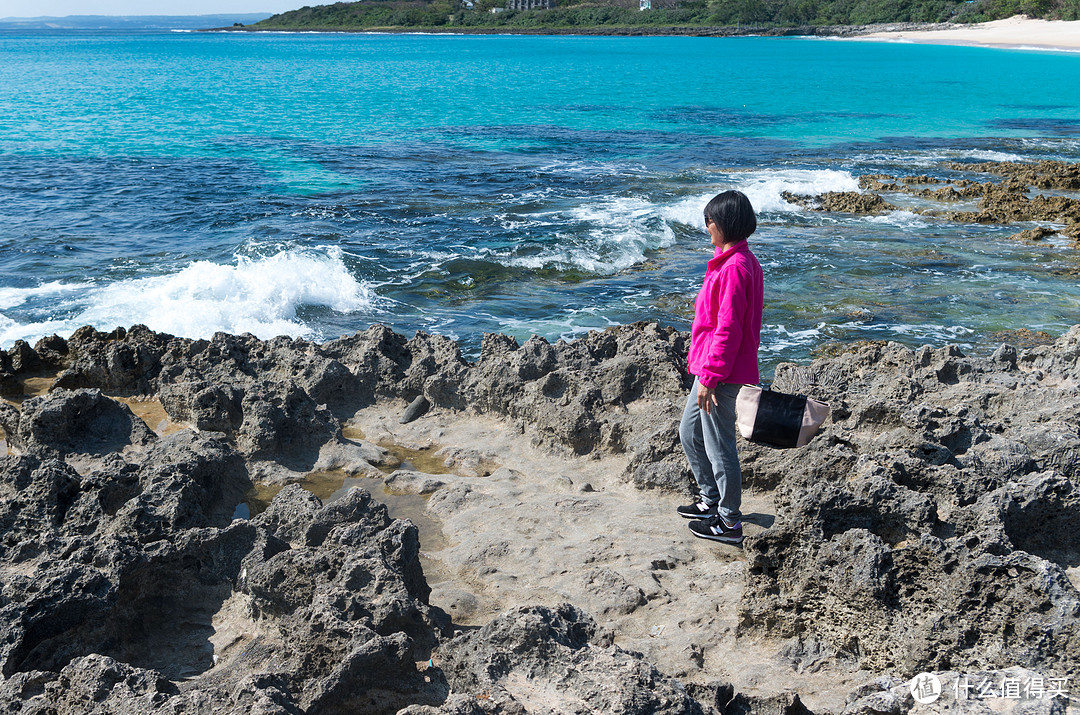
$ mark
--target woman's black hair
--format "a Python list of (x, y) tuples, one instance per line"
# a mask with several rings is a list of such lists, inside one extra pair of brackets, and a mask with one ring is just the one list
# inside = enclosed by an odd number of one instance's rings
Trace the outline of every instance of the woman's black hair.
[(756, 230), (757, 224), (755, 212), (749, 200), (742, 192), (735, 190), (729, 190), (719, 194), (709, 201), (704, 210), (704, 214), (707, 219), (717, 225), (723, 236), (726, 243), (736, 243), (749, 237)]

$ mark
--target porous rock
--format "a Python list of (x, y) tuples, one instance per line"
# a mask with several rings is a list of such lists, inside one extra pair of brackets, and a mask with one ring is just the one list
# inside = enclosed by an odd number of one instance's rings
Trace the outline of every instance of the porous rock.
[[(419, 676), (414, 663), (427, 657), (445, 627), (446, 617), (426, 604), (429, 592), (421, 567), (415, 526), (391, 519), (364, 491), (355, 490), (328, 506), (297, 487), (283, 489), (264, 514), (252, 521), (232, 520), (233, 508), (250, 486), (243, 457), (224, 441), (185, 431), (154, 441), (138, 452), (113, 453), (84, 475), (56, 457), (37, 452), (0, 458), (0, 574), (0, 698), (6, 711), (71, 715), (76, 713), (393, 712), (411, 703), (440, 702), (446, 695)], [(58, 391), (47, 399), (74, 401), (81, 392)]]
[(844, 192), (827, 192), (817, 195), (798, 195), (786, 191), (781, 193), (784, 200), (810, 210), (828, 212), (834, 212), (858, 214), (877, 214), (896, 209), (880, 196), (874, 193)]
[(1078, 562), (1068, 534), (1080, 524), (1080, 441), (1073, 416), (1080, 410), (1080, 394), (1062, 378), (1076, 374), (1079, 331), (1075, 328), (1052, 345), (1019, 353), (1003, 349), (986, 358), (970, 358), (954, 347), (913, 351), (895, 344), (870, 343), (808, 366), (780, 365), (773, 388), (832, 401), (833, 419), (807, 449), (786, 451), (749, 447), (742, 454), (755, 483), (773, 489), (778, 518), (772, 528), (747, 539), (748, 581), (739, 610), (740, 633), (802, 638), (823, 644), (835, 655), (879, 672), (911, 672), (949, 668), (1040, 667), (1057, 674), (1073, 673), (1080, 658), (1080, 597), (1064, 570)]
[(523, 606), (506, 611), (478, 630), (457, 637), (441, 648), (439, 667), (454, 691), (491, 701), (503, 712), (553, 713), (566, 712), (599, 712), (617, 714), (639, 714), (702, 713), (702, 708), (679, 682), (663, 675), (640, 656), (612, 645), (611, 634), (600, 629), (592, 618), (569, 603), (555, 607)]
[(22, 402), (19, 409), (6, 405), (0, 405), (0, 423), (11, 447), (19, 452), (56, 456), (75, 454), (102, 455), (118, 451), (132, 445), (145, 445), (157, 439), (144, 422), (135, 416), (127, 406), (104, 396), (97, 390), (57, 390), (46, 396), (30, 398)]
[(1015, 240), (1026, 241), (1040, 241), (1048, 237), (1056, 234), (1056, 231), (1043, 226), (1038, 226), (1024, 230), (1009, 237)]
[(624, 451), (640, 449), (642, 438), (666, 419), (672, 401), (679, 402), (687, 385), (685, 334), (650, 323), (641, 323), (592, 333), (572, 343), (552, 343), (535, 336), (519, 346), (512, 337), (486, 336), (477, 362), (464, 362), (457, 344), (444, 337), (418, 333), (408, 341), (381, 325), (322, 345), (282, 337), (267, 341), (219, 333), (209, 340), (191, 340), (155, 333), (141, 326), (106, 334), (90, 328), (79, 329), (67, 343), (66, 369), (57, 377), (58, 388), (93, 387), (108, 391), (156, 395), (174, 422), (225, 434), (247, 458), (275, 461), (296, 472), (314, 468), (322, 445), (341, 439), (336, 422), (383, 396), (417, 401), (448, 409), (472, 409), (520, 420), (532, 426), (539, 441), (583, 454), (596, 450)]
[[(619, 651), (579, 611), (523, 609), (444, 647), (439, 668), (423, 677), (415, 667), (442, 634), (443, 616), (428, 606), (414, 527), (393, 521), (361, 491), (327, 506), (297, 488), (284, 489), (264, 514), (248, 523), (229, 523), (255, 457), (303, 468), (324, 459), (348, 461), (336, 420), (380, 397), (409, 401), (423, 394), (437, 410), (469, 409), (511, 419), (532, 431), (538, 443), (578, 453), (628, 452), (628, 477), (643, 487), (679, 490), (687, 481), (676, 425), (687, 391), (686, 334), (643, 322), (590, 334), (571, 343), (486, 335), (477, 361), (465, 362), (451, 341), (421, 333), (408, 340), (381, 326), (326, 344), (220, 335), (208, 341), (182, 340), (136, 328), (108, 336), (86, 330), (69, 340), (66, 364), (71, 385), (146, 387), (174, 414), (221, 436), (185, 434), (162, 440), (136, 430), (138, 420), (92, 390), (62, 391), (0, 412), (18, 455), (3, 460), (3, 530), (0, 665), (30, 699), (68, 667), (96, 654), (141, 671), (190, 678), (168, 701), (224, 708), (258, 707), (302, 710), (428, 708), (446, 712), (495, 711), (474, 693), (489, 693), (503, 713), (526, 707), (538, 687), (580, 694), (599, 711), (629, 712), (643, 681), (663, 682), (654, 711), (694, 712), (670, 682), (630, 654)], [(746, 539), (747, 584), (739, 609), (739, 633), (796, 641), (786, 658), (836, 660), (882, 673), (1026, 666), (1053, 675), (1072, 675), (1080, 658), (1080, 599), (1066, 571), (1080, 563), (1074, 544), (1080, 513), (1080, 326), (1052, 343), (1022, 350), (1008, 344), (986, 356), (968, 356), (954, 346), (915, 349), (871, 341), (807, 365), (778, 366), (773, 387), (827, 400), (834, 415), (807, 448), (784, 451), (740, 444), (746, 486), (772, 493), (777, 515), (772, 527)], [(120, 621), (142, 623), (146, 632), (179, 632), (181, 616), (202, 627), (222, 612), (237, 613), (243, 636), (214, 668), (205, 642), (186, 642), (167, 658), (152, 637), (113, 637)], [(611, 599), (583, 605), (611, 618), (641, 605), (628, 574), (586, 573)], [(57, 427), (77, 404), (81, 416), (117, 427), (116, 450)], [(435, 517), (485, 496), (448, 477), (429, 502)], [(145, 615), (152, 601), (177, 613), (164, 622)], [(794, 696), (767, 706), (799, 713)], [(629, 687), (619, 690), (602, 673), (616, 673)], [(514, 672), (534, 673), (533, 684), (521, 684)], [(74, 469), (72, 454), (96, 457)], [(428, 490), (413, 474), (408, 489)], [(879, 693), (886, 712), (896, 704)]]

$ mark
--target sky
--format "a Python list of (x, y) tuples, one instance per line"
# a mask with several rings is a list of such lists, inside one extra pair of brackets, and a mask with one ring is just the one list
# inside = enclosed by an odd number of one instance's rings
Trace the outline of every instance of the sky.
[(324, 4), (333, 0), (156, 0), (152, 2), (135, 0), (0, 0), (0, 17), (25, 17), (83, 15), (192, 15), (265, 12), (274, 13), (295, 9), (305, 5)]

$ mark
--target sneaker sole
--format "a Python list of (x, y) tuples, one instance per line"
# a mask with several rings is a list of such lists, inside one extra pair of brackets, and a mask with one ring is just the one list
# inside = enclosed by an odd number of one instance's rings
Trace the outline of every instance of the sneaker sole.
[(737, 537), (739, 538), (721, 535), (703, 534), (691, 529), (691, 533), (696, 537), (733, 545), (741, 545), (745, 537)]
[(685, 519), (698, 520), (703, 520), (711, 518), (716, 514), (707, 514), (697, 515), (685, 514), (681, 512), (676, 512)]
[(692, 531), (692, 534), (700, 539), (707, 539), (711, 541), (718, 541), (721, 543), (730, 543), (734, 547), (741, 547), (743, 539), (732, 539), (731, 537), (709, 536), (705, 536), (704, 534), (700, 534), (696, 531)]

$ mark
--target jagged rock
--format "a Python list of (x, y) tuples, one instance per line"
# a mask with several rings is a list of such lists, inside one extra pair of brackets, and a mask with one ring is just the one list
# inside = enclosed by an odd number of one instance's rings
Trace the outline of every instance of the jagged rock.
[(152, 380), (160, 369), (160, 357), (167, 344), (175, 339), (168, 335), (154, 333), (144, 326), (137, 325), (128, 330), (119, 328), (109, 333), (100, 332), (88, 326), (79, 329), (67, 340), (67, 368), (57, 376), (56, 387), (69, 389), (90, 388), (133, 394), (149, 394), (153, 392)]
[(878, 195), (873, 193), (864, 194), (857, 192), (826, 192), (815, 196), (797, 195), (786, 191), (781, 193), (784, 200), (810, 210), (818, 211), (860, 214), (878, 214), (897, 209)]
[[(6, 576), (0, 584), (0, 694), (14, 711), (47, 713), (222, 712), (292, 713), (360, 709), (369, 712), (393, 712), (411, 703), (438, 703), (446, 696), (418, 675), (414, 663), (425, 658), (447, 625), (446, 617), (426, 604), (429, 592), (420, 564), (416, 528), (393, 520), (360, 489), (327, 506), (297, 487), (285, 489), (259, 519), (232, 522), (231, 511), (248, 486), (243, 458), (226, 443), (185, 431), (156, 441), (140, 453), (104, 460), (101, 469), (82, 476), (63, 462), (28, 455), (0, 458), (0, 567)], [(234, 634), (232, 641), (215, 641), (223, 629)]]
[(612, 645), (611, 634), (601, 631), (590, 617), (570, 604), (554, 607), (524, 606), (506, 611), (478, 630), (457, 637), (440, 648), (440, 667), (451, 687), (458, 692), (484, 696), (506, 712), (552, 713), (581, 711), (625, 714), (702, 713), (702, 708), (678, 682), (659, 673), (638, 655)]
[(125, 405), (102, 395), (98, 390), (56, 390), (48, 395), (25, 400), (18, 410), (8, 405), (0, 405), (0, 423), (11, 447), (19, 452), (59, 456), (73, 454), (103, 455), (120, 450), (130, 445), (147, 445), (157, 438), (142, 421)]
[[(321, 346), (304, 341), (220, 335), (197, 342), (136, 329), (105, 334), (85, 329), (69, 340), (67, 357), (54, 343), (38, 359), (66, 366), (66, 382), (157, 394), (171, 415), (205, 431), (155, 438), (126, 408), (92, 390), (63, 390), (0, 410), (0, 421), (19, 455), (0, 459), (0, 650), (4, 693), (29, 704), (73, 667), (72, 698), (123, 672), (131, 691), (107, 686), (104, 703), (159, 698), (168, 712), (358, 710), (377, 712), (509, 712), (534, 705), (532, 687), (581, 698), (596, 712), (697, 712), (696, 700), (722, 712), (802, 712), (797, 695), (758, 700), (717, 687), (691, 696), (632, 654), (615, 649), (580, 611), (522, 609), (441, 648), (440, 670), (415, 668), (445, 634), (446, 616), (429, 606), (414, 526), (394, 521), (362, 491), (327, 506), (297, 487), (284, 488), (260, 517), (232, 523), (232, 515), (261, 459), (302, 472), (314, 467), (361, 474), (394, 461), (375, 446), (343, 440), (337, 420), (381, 396), (503, 416), (532, 432), (538, 444), (578, 452), (627, 452), (627, 477), (642, 487), (681, 491), (688, 475), (676, 430), (687, 388), (686, 334), (641, 322), (591, 334), (572, 342), (486, 336), (478, 360), (466, 363), (452, 341), (419, 333), (409, 341), (380, 326)], [(839, 660), (882, 673), (1023, 666), (1071, 675), (1080, 659), (1080, 597), (1064, 570), (1080, 562), (1073, 538), (1080, 526), (1080, 325), (1049, 345), (1001, 347), (989, 356), (968, 356), (954, 346), (913, 350), (891, 343), (867, 342), (808, 365), (779, 365), (773, 387), (832, 402), (833, 418), (806, 449), (782, 451), (740, 444), (746, 486), (771, 492), (777, 510), (773, 526), (746, 541), (747, 585), (739, 611), (740, 634), (793, 639), (792, 662)], [(581, 573), (599, 595), (587, 606), (613, 620), (640, 607), (648, 597), (630, 572), (599, 568)], [(486, 497), (460, 477), (411, 473), (390, 479), (405, 491), (433, 494), (427, 511), (437, 517)], [(477, 451), (445, 456), (456, 468), (500, 480), (514, 478)], [(883, 688), (856, 698), (859, 712), (907, 707)], [(237, 633), (236, 646), (209, 645), (210, 624), (225, 619)], [(184, 682), (178, 693), (151, 687), (153, 673)], [(509, 676), (513, 671), (533, 674), (533, 686)], [(23, 345), (20, 366), (39, 353)], [(453, 601), (468, 610), (467, 590)]]
[(900, 191), (903, 187), (897, 183), (895, 177), (885, 174), (868, 174), (859, 177), (858, 182), (860, 188), (872, 191)]
[(972, 198), (981, 194), (977, 189), (959, 190), (953, 186), (947, 186), (939, 189), (926, 189), (913, 192), (917, 195), (933, 199), (939, 201), (954, 202), (959, 201), (965, 198)]
[(68, 358), (68, 344), (66, 340), (56, 335), (51, 335), (40, 339), (34, 346), (34, 351), (41, 361), (44, 368), (48, 370), (59, 370), (66, 366)]
[(980, 221), (987, 222), (1009, 223), (1020, 221), (1045, 221), (1063, 223), (1071, 223), (1080, 222), (1080, 200), (1061, 196), (1049, 196), (1038, 195), (1031, 198), (1026, 197), (1026, 185), (1005, 183), (987, 187), (978, 205)]
[(157, 395), (167, 413), (174, 422), (189, 425), (201, 431), (210, 431), (230, 434), (242, 427), (244, 415), (242, 408), (243, 392), (229, 384), (211, 384), (204, 382), (165, 383), (159, 387)]
[(254, 654), (245, 667), (260, 672), (268, 668), (289, 673), (297, 703), (305, 711), (314, 708), (361, 709), (366, 711), (391, 712), (412, 702), (422, 701), (426, 684), (416, 670), (415, 662), (426, 658), (449, 619), (427, 605), (428, 589), (419, 561), (419, 543), (414, 525), (389, 519), (384, 506), (375, 504), (364, 490), (354, 489), (339, 501), (323, 506), (288, 490), (281, 506), (272, 506), (254, 522), (293, 540), (294, 548), (270, 553), (252, 553), (245, 562), (240, 587), (252, 596), (252, 606), (257, 616), (280, 621), (288, 637), (273, 649)]
[(11, 367), (12, 372), (17, 373), (29, 373), (42, 369), (43, 363), (41, 359), (33, 349), (24, 340), (16, 340), (14, 344), (7, 352), (7, 360)]
[(75, 659), (57, 674), (40, 672), (20, 673), (0, 685), (0, 700), (10, 705), (19, 702), (19, 709), (14, 711), (28, 715), (84, 714), (89, 715), (142, 715), (161, 711), (162, 705), (180, 694), (177, 686), (155, 671), (134, 667), (106, 656), (93, 654)]
[(807, 449), (785, 452), (749, 449), (744, 461), (753, 474), (782, 475), (774, 485), (778, 519), (770, 530), (747, 539), (748, 583), (740, 608), (740, 632), (818, 639), (837, 654), (879, 671), (915, 672), (947, 666), (998, 667), (1015, 663), (1069, 673), (1080, 653), (1080, 597), (1062, 569), (1076, 560), (1066, 533), (1080, 524), (1078, 440), (1075, 424), (1061, 422), (1080, 407), (1075, 389), (1044, 386), (1030, 365), (1037, 362), (1060, 374), (1076, 374), (1079, 330), (1075, 329), (1051, 346), (1020, 353), (1003, 348), (988, 358), (968, 358), (955, 348), (910, 350), (894, 344), (866, 344), (835, 358), (815, 361), (811, 366), (779, 366), (774, 388), (833, 400), (833, 420)]
[[(942, 184), (944, 180), (924, 175), (899, 179), (885, 174), (873, 174), (859, 177), (860, 188), (876, 191), (893, 191), (948, 202), (979, 198), (977, 211), (944, 211), (932, 208), (912, 209), (918, 213), (964, 223), (1010, 223), (1022, 221), (1044, 221), (1067, 224), (1062, 234), (1075, 239), (1080, 221), (1080, 200), (1064, 196), (1028, 195), (1030, 188), (1075, 190), (1079, 184), (1080, 165), (1053, 161), (1046, 161), (1033, 164), (1006, 162), (963, 163), (955, 162), (945, 165), (950, 169), (967, 173), (989, 173), (1004, 177), (999, 183), (956, 179), (939, 188), (918, 188), (927, 184)], [(819, 197), (785, 196), (786, 200), (811, 209), (848, 211), (844, 208), (825, 208), (827, 193)], [(1038, 240), (1049, 234), (1037, 228), (1016, 235), (1023, 240)]]
[(16, 378), (10, 357), (6, 351), (0, 350), (0, 396), (11, 397), (22, 397), (22, 387)]
[(252, 520), (265, 527), (277, 538), (290, 543), (298, 543), (302, 541), (307, 528), (316, 513), (322, 506), (322, 502), (314, 494), (293, 483), (284, 487), (273, 499), (267, 508)]
[(1074, 163), (1046, 160), (1034, 163), (1014, 162), (989, 162), (973, 163), (953, 162), (948, 164), (949, 168), (961, 171), (987, 173), (1008, 177), (1023, 184), (1045, 189), (1080, 190), (1080, 163)]
[(1080, 326), (1073, 326), (1052, 345), (1039, 345), (1023, 352), (1018, 359), (1018, 365), (1023, 369), (1031, 374), (1037, 374), (1041, 372), (1059, 375), (1075, 382), (1080, 380)]
[(320, 406), (306, 393), (296, 385), (263, 383), (250, 386), (245, 392), (242, 402), (243, 421), (234, 434), (238, 449), (255, 459), (273, 459), (292, 469), (311, 470), (318, 459), (320, 447), (331, 440), (340, 438), (340, 427), (331, 412)]
[(413, 339), (406, 344), (411, 360), (403, 378), (394, 389), (398, 395), (415, 403), (422, 397), (436, 404), (454, 409), (464, 409), (468, 404), (460, 389), (467, 366), (456, 343), (446, 337), (417, 332)]
[[(116, 457), (100, 470), (82, 476), (63, 462), (30, 456), (8, 457), (0, 463), (5, 495), (0, 512), (4, 534), (0, 563), (12, 576), (4, 581), (0, 595), (0, 619), (5, 635), (0, 644), (0, 666), (6, 676), (30, 670), (58, 670), (73, 658), (99, 652), (136, 664), (141, 653), (152, 660), (155, 648), (170, 648), (165, 626), (178, 627), (187, 613), (215, 596), (216, 586), (227, 583), (229, 570), (239, 568), (239, 557), (249, 552), (255, 533), (246, 525), (230, 525), (223, 506), (243, 494), (249, 484), (238, 454), (188, 433), (153, 444), (142, 463), (130, 463)], [(198, 647), (188, 654), (199, 661)]]
[(668, 491), (688, 491), (696, 494), (697, 487), (682, 450), (678, 429), (681, 412), (675, 404), (669, 407), (670, 417), (640, 443), (634, 452), (628, 465), (628, 471), (634, 484), (643, 489), (656, 488)]
[(403, 379), (411, 358), (408, 352), (406, 339), (384, 325), (374, 325), (366, 330), (321, 345), (321, 353), (331, 359), (337, 360), (357, 376), (360, 394), (389, 396), (398, 396), (392, 389)]
[[(223, 432), (248, 458), (274, 461), (293, 471), (311, 470), (317, 463), (322, 445), (340, 441), (336, 420), (368, 404), (379, 395), (425, 400), (450, 409), (470, 408), (523, 420), (535, 427), (539, 439), (584, 453), (599, 449), (618, 451), (640, 447), (642, 434), (654, 431), (656, 422), (666, 422), (672, 400), (681, 400), (686, 384), (684, 334), (644, 323), (593, 333), (573, 343), (552, 344), (536, 336), (520, 346), (511, 338), (488, 336), (476, 364), (465, 363), (456, 344), (443, 337), (419, 333), (409, 341), (381, 326), (320, 346), (286, 337), (262, 342), (251, 336), (216, 335), (210, 340), (190, 340), (155, 334), (141, 326), (106, 334), (85, 327), (68, 340), (68, 366), (58, 379), (58, 387), (91, 386), (101, 389), (157, 395), (172, 420), (205, 431)], [(642, 405), (632, 413), (618, 410), (632, 403)]]
[(937, 184), (942, 183), (941, 179), (924, 174), (920, 175), (906, 176), (901, 179), (904, 183), (909, 185), (918, 184), (926, 185), (927, 184)]

